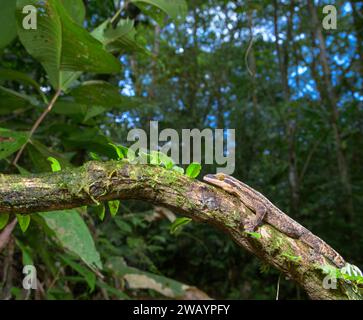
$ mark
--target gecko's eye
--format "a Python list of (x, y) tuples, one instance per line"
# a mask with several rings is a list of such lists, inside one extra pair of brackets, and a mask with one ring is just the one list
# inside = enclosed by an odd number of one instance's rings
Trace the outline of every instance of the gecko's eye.
[(225, 179), (225, 175), (222, 173), (218, 173), (216, 176), (218, 180), (223, 181)]

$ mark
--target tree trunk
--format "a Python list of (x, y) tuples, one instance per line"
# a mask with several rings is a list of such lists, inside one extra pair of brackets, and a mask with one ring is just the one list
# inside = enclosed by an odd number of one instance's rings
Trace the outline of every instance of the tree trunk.
[(321, 88), (320, 94), (329, 107), (331, 112), (331, 119), (330, 123), (333, 131), (335, 142), (338, 167), (342, 188), (343, 194), (346, 200), (346, 212), (347, 210), (346, 218), (347, 222), (353, 223), (354, 219), (353, 199), (351, 183), (350, 184), (349, 172), (346, 158), (344, 153), (339, 125), (339, 112), (337, 106), (337, 100), (332, 83), (332, 78), (328, 60), (328, 54), (326, 48), (324, 36), (322, 32), (314, 4), (312, 0), (308, 0), (308, 9), (313, 22), (313, 28), (314, 44), (317, 39), (319, 51), (319, 58), (323, 71), (323, 78), (324, 86), (319, 87)]
[(300, 200), (300, 184), (297, 165), (296, 138), (296, 121), (293, 117), (292, 113), (293, 111), (289, 105), (291, 93), (290, 92), (290, 87), (288, 81), (289, 55), (289, 46), (292, 38), (293, 18), (295, 5), (294, 1), (291, 0), (287, 26), (286, 39), (282, 48), (279, 43), (280, 37), (279, 38), (278, 17), (278, 5), (277, 0), (274, 0), (274, 20), (275, 42), (276, 49), (281, 78), (282, 88), (285, 103), (287, 106), (287, 115), (288, 119), (286, 125), (285, 123), (288, 149), (289, 178), (290, 194), (290, 213), (294, 214), (298, 213)]

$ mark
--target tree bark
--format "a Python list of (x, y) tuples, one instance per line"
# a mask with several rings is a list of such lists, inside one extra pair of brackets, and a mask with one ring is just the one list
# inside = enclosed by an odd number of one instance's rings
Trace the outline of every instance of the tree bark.
[[(143, 200), (156, 205), (162, 206), (189, 217), (196, 221), (212, 224), (227, 233), (237, 244), (267, 263), (278, 269), (289, 278), (297, 282), (307, 293), (313, 299), (344, 299), (361, 298), (357, 295), (348, 295), (345, 286), (340, 286), (335, 290), (324, 289), (322, 284), (325, 277), (317, 263), (330, 264), (324, 257), (312, 252), (310, 248), (299, 240), (290, 238), (266, 223), (258, 231), (262, 237), (253, 237), (241, 231), (241, 223), (252, 217), (253, 213), (240, 202), (235, 196), (228, 194), (222, 190), (190, 178), (176, 172), (159, 167), (147, 165), (133, 165), (126, 161), (118, 161), (100, 162), (92, 161), (79, 168), (44, 174), (28, 176), (6, 175), (0, 175), (0, 212), (13, 214), (18, 213), (28, 214), (44, 211), (68, 209), (115, 199), (134, 199)], [(299, 257), (298, 261), (290, 260), (291, 256)]]
[(280, 39), (279, 34), (278, 19), (279, 15), (278, 12), (279, 8), (277, 0), (274, 0), (274, 21), (275, 43), (281, 77), (282, 91), (284, 95), (284, 101), (287, 106), (287, 121), (285, 124), (285, 129), (288, 148), (289, 179), (290, 193), (290, 213), (295, 214), (298, 212), (300, 199), (300, 185), (297, 162), (298, 162), (297, 155), (296, 138), (297, 126), (295, 117), (293, 114), (293, 110), (289, 105), (291, 101), (291, 92), (289, 84), (289, 73), (288, 73), (290, 61), (289, 53), (289, 49), (292, 38), (293, 28), (293, 19), (295, 4), (292, 0), (289, 7), (289, 13), (287, 17), (287, 24), (286, 39), (281, 47), (279, 43)]

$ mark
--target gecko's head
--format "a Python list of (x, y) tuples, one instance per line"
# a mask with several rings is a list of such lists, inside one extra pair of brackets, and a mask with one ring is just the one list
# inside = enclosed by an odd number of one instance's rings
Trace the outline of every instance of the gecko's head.
[(233, 192), (233, 186), (232, 186), (226, 181), (224, 180), (228, 177), (226, 175), (222, 173), (217, 173), (219, 174), (209, 174), (203, 177), (203, 180), (210, 184), (214, 185), (223, 189), (227, 191), (228, 192)]
[(226, 176), (222, 173), (218, 173), (216, 174), (207, 174), (207, 175), (203, 177), (203, 180), (208, 182), (215, 181), (224, 181), (225, 177)]

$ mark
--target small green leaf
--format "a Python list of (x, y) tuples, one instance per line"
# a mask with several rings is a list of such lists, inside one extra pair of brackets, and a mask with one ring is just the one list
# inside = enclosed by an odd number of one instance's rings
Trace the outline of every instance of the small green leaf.
[(112, 217), (116, 216), (117, 213), (119, 208), (120, 202), (119, 200), (115, 200), (113, 201), (109, 201), (108, 204), (110, 211), (110, 213)]
[(196, 178), (199, 174), (201, 170), (201, 165), (198, 163), (191, 163), (186, 170), (186, 175), (191, 178)]
[(93, 152), (89, 152), (91, 153), (89, 154), (92, 159), (97, 161), (101, 161), (101, 159), (99, 155)]
[(127, 157), (128, 152), (128, 148), (125, 147), (120, 145), (114, 145), (116, 144), (109, 143), (109, 145), (111, 145), (115, 150), (117, 154), (118, 158), (118, 160), (121, 160)]
[(26, 215), (16, 214), (17, 219), (19, 223), (19, 225), (23, 233), (25, 233), (27, 230), (30, 224), (31, 219), (30, 215)]
[(165, 167), (165, 168), (169, 170), (172, 169), (175, 164), (172, 158), (171, 158), (165, 154), (161, 152), (159, 152), (159, 157), (161, 162)]
[(293, 262), (297, 263), (301, 261), (301, 257), (300, 256), (296, 256), (283, 252), (285, 253), (280, 254), (284, 257)]
[(0, 214), (0, 230), (4, 229), (7, 224), (9, 220), (9, 216), (10, 218), (9, 214)]
[(95, 205), (94, 209), (97, 215), (101, 221), (103, 221), (105, 217), (105, 208), (104, 204), (100, 204), (102, 205), (96, 206)]
[[(149, 156), (150, 160), (150, 164), (153, 165), (160, 166), (161, 164), (160, 152), (156, 151), (151, 151)], [(142, 158), (144, 156), (142, 152), (141, 154)]]
[(61, 171), (61, 166), (58, 160), (52, 157), (48, 157), (47, 160), (52, 163), (51, 164), (52, 172), (56, 172)]
[(259, 233), (255, 232), (253, 232), (246, 231), (244, 232), (254, 238), (259, 239), (263, 236)]
[(183, 175), (184, 175), (184, 169), (183, 168), (178, 166), (174, 166), (172, 169), (172, 170), (177, 172)]
[(183, 227), (188, 224), (192, 221), (192, 219), (184, 217), (180, 217), (182, 218), (177, 218), (172, 224), (170, 228), (170, 233), (173, 234), (174, 234)]
[(328, 265), (319, 265), (318, 267), (320, 268), (323, 273), (331, 276), (335, 276), (338, 274), (336, 273), (340, 273), (340, 270), (332, 266)]

